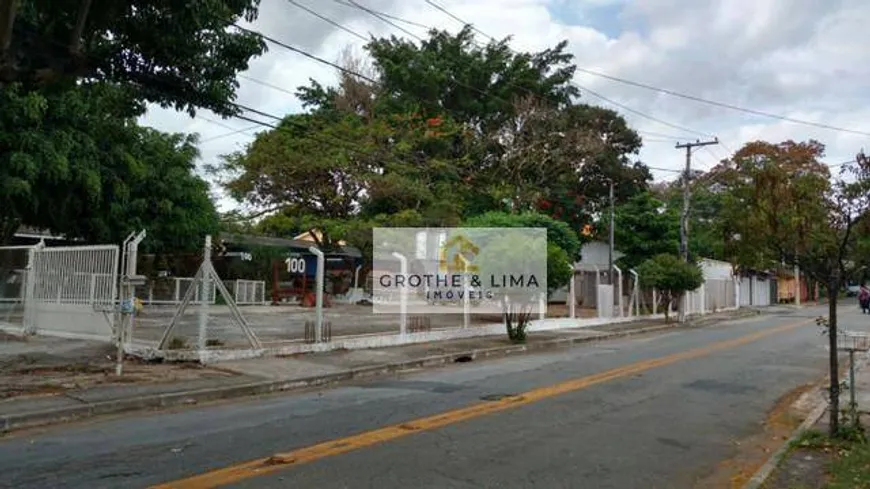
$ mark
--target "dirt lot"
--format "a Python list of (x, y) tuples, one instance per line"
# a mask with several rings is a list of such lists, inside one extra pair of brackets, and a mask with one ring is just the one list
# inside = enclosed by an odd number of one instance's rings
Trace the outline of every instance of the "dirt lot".
[(148, 364), (128, 359), (124, 365), (124, 374), (121, 378), (114, 375), (114, 359), (115, 349), (110, 345), (94, 342), (44, 337), (29, 337), (25, 340), (6, 334), (0, 334), (0, 400), (14, 397), (53, 394), (100, 385), (167, 383), (211, 377), (232, 375), (227, 373), (191, 364)]
[[(240, 306), (242, 315), (263, 343), (272, 343), (303, 340), (305, 332), (305, 322), (315, 320), (315, 309), (288, 305)], [(373, 314), (371, 306), (335, 304), (324, 310), (324, 320), (330, 324), (332, 336), (357, 335), (398, 332), (400, 327), (398, 315)], [(158, 342), (176, 311), (176, 307), (164, 306), (148, 306), (137, 316), (133, 336), (135, 341), (144, 344), (153, 345)], [(245, 338), (236, 324), (227, 306), (214, 305), (209, 307), (209, 313), (207, 337), (227, 346), (237, 346), (246, 344)], [(198, 335), (198, 306), (190, 305), (182, 316), (174, 336), (188, 344), (194, 343)], [(428, 316), (429, 328), (434, 329), (462, 327), (462, 315), (435, 314)], [(547, 317), (568, 317), (567, 307), (563, 304), (551, 304), (548, 308)], [(471, 325), (483, 325), (502, 321), (498, 316), (471, 315)], [(592, 317), (596, 312), (578, 308), (577, 317)]]

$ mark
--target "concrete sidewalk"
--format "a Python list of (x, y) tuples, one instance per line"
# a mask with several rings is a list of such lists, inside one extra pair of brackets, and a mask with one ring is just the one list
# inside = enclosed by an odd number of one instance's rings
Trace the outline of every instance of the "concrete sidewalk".
[[(655, 332), (675, 328), (698, 327), (721, 321), (758, 315), (759, 311), (750, 308), (699, 317), (682, 326), (675, 323), (665, 324), (661, 320), (605, 325), (597, 327), (535, 332), (530, 334), (526, 344), (512, 344), (504, 337), (481, 337), (377, 349), (301, 354), (275, 358), (263, 358), (222, 363), (217, 367), (183, 367), (176, 364), (133, 364), (132, 370), (169, 369), (174, 378), (132, 383), (105, 373), (103, 382), (85, 384), (38, 395), (28, 393), (0, 400), (0, 425), (4, 431), (49, 424), (94, 416), (135, 410), (160, 408), (298, 389), (375, 376), (411, 369), (441, 366), (454, 363), (565, 347), (588, 342)], [(177, 368), (191, 370), (195, 375), (178, 375)], [(158, 372), (157, 377), (166, 376), (167, 372)], [(35, 371), (29, 375), (40, 375)]]

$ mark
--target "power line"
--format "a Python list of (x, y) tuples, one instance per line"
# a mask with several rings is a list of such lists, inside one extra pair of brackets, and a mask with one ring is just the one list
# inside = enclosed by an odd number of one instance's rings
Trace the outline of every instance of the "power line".
[(600, 72), (584, 68), (578, 67), (578, 71), (617, 82), (665, 94), (710, 105), (751, 114), (780, 120), (788, 122), (810, 126), (841, 132), (856, 134), (866, 136), (870, 136), (870, 132), (849, 129), (822, 123), (794, 118), (778, 114), (742, 107), (728, 103), (716, 101), (663, 88), (610, 75)]
[(236, 76), (248, 80), (259, 85), (274, 89), (293, 96), (295, 97), (298, 95), (292, 91), (287, 89), (255, 78), (240, 73)]
[[(817, 122), (804, 120), (773, 113), (742, 107), (728, 103), (716, 101), (639, 82), (634, 81), (581, 67), (576, 67), (577, 70), (587, 74), (607, 79), (621, 83), (701, 103), (760, 116), (776, 119), (788, 122), (821, 128), (836, 131), (866, 136), (870, 136), (870, 132), (850, 129)], [(460, 18), (432, 0), (424, 0), (430, 5), (459, 22), (469, 26), (476, 31), (489, 38), (494, 38)]]
[(655, 137), (667, 139), (675, 141), (680, 141), (685, 139), (684, 137), (680, 137), (668, 134), (660, 133), (652, 131), (642, 130), (636, 130), (634, 131), (640, 134), (644, 134)]
[(237, 128), (234, 128), (226, 124), (198, 114), (195, 117), (202, 120), (221, 127), (231, 130), (235, 130)]
[(421, 37), (396, 24), (387, 18), (386, 18), (385, 14), (373, 10), (360, 4), (354, 0), (333, 0), (337, 3), (347, 6), (351, 6), (363, 11), (400, 30), (410, 36), (413, 37), (422, 42), (423, 40)]
[(364, 41), (368, 42), (370, 39), (344, 26), (339, 23), (332, 20), (326, 17), (312, 9), (306, 6), (301, 4), (294, 0), (286, 0), (290, 3), (294, 5), (299, 8), (304, 10), (310, 14), (315, 16), (328, 23), (344, 31), (351, 34)]
[(231, 136), (237, 134), (246, 132), (251, 130), (256, 129), (263, 126), (260, 124), (256, 124), (258, 125), (251, 126), (226, 133), (221, 134), (200, 140), (199, 142), (200, 144), (204, 143), (209, 142)]
[(575, 83), (573, 84), (578, 87), (578, 88), (606, 102), (647, 119), (658, 123), (684, 132), (702, 136), (709, 137), (709, 134), (701, 132), (679, 125), (675, 124), (637, 110), (602, 95), (588, 88)]
[[(572, 81), (569, 84), (598, 98), (617, 107), (652, 121), (678, 130), (682, 132), (708, 137), (712, 137), (710, 134), (672, 123), (629, 107)], [(354, 0), (334, 0), (335, 2), (345, 6), (356, 8), (409, 35), (422, 42), (425, 41), (420, 37), (388, 19), (392, 19), (432, 30), (436, 30), (432, 27), (428, 26), (372, 9), (362, 5)], [(360, 37), (360, 35), (335, 21), (307, 7), (303, 7), (306, 11), (331, 24), (341, 26), (342, 29)], [(452, 79), (451, 82), (470, 89), (504, 103), (508, 102), (484, 90)], [(532, 91), (526, 88), (510, 83), (509, 85), (536, 96)], [(332, 63), (328, 64), (348, 73), (355, 74)], [(493, 37), (471, 26), (486, 37), (495, 40)], [(443, 11), (445, 10), (429, 1), (429, 3)], [(295, 5), (299, 5), (295, 2), (290, 0)], [(298, 48), (293, 49), (298, 52)], [(468, 24), (459, 19), (459, 21)], [(450, 14), (454, 18), (458, 18)]]
[(332, 67), (347, 73), (352, 74), (372, 83), (377, 83), (374, 79), (358, 73), (353, 72), (342, 67), (336, 63), (330, 61), (301, 49), (280, 41), (257, 31), (243, 27), (233, 22), (232, 26), (245, 32), (256, 35), (265, 40), (313, 60)]
[[(382, 12), (366, 7), (367, 9), (377, 13), (387, 18), (401, 22), (410, 25), (424, 29), (428, 31), (432, 30), (432, 27), (416, 22), (405, 19), (386, 13)], [(346, 0), (333, 0), (337, 3), (350, 7), (357, 7)]]
[[(620, 103), (577, 83), (572, 80), (570, 84), (582, 91), (584, 91), (608, 103), (644, 118), (675, 129), (688, 133), (706, 137), (712, 137), (712, 135), (666, 121), (632, 108)], [(455, 15), (439, 4), (431, 0), (424, 0), (430, 5), (462, 24), (469, 27), (483, 36), (493, 41), (497, 39)]]

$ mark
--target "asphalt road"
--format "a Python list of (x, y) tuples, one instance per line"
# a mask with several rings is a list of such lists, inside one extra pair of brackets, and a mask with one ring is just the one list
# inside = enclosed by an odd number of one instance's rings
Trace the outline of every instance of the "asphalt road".
[[(210, 479), (191, 479), (168, 487), (215, 487), (217, 482), (240, 488), (448, 488), (499, 487), (690, 488), (736, 451), (733, 441), (757, 433), (765, 414), (780, 397), (800, 385), (819, 379), (825, 372), (827, 351), (812, 318), (825, 313), (821, 307), (686, 330), (583, 346), (555, 352), (468, 363), (320, 391), (283, 395), (165, 413), (152, 413), (54, 428), (35, 434), (11, 435), (0, 441), (0, 486), (17, 488), (140, 488), (206, 474)], [(870, 330), (870, 320), (850, 305), (841, 308), (841, 327)], [(228, 471), (226, 467), (279, 454), (285, 464), (253, 464)]]

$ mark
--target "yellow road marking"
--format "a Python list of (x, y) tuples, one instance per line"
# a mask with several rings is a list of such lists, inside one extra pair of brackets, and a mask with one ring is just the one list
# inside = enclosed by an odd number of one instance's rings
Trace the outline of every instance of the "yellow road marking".
[(155, 486), (151, 489), (202, 489), (213, 488), (260, 476), (324, 458), (341, 454), (400, 438), (415, 433), (434, 429), (532, 403), (563, 394), (584, 389), (597, 384), (632, 375), (680, 361), (700, 357), (722, 350), (741, 346), (775, 334), (791, 330), (815, 321), (805, 320), (768, 329), (756, 333), (655, 359), (641, 361), (588, 376), (532, 390), (525, 393), (489, 402), (484, 402), (395, 425), (385, 427), (291, 451), (219, 469), (184, 479)]

